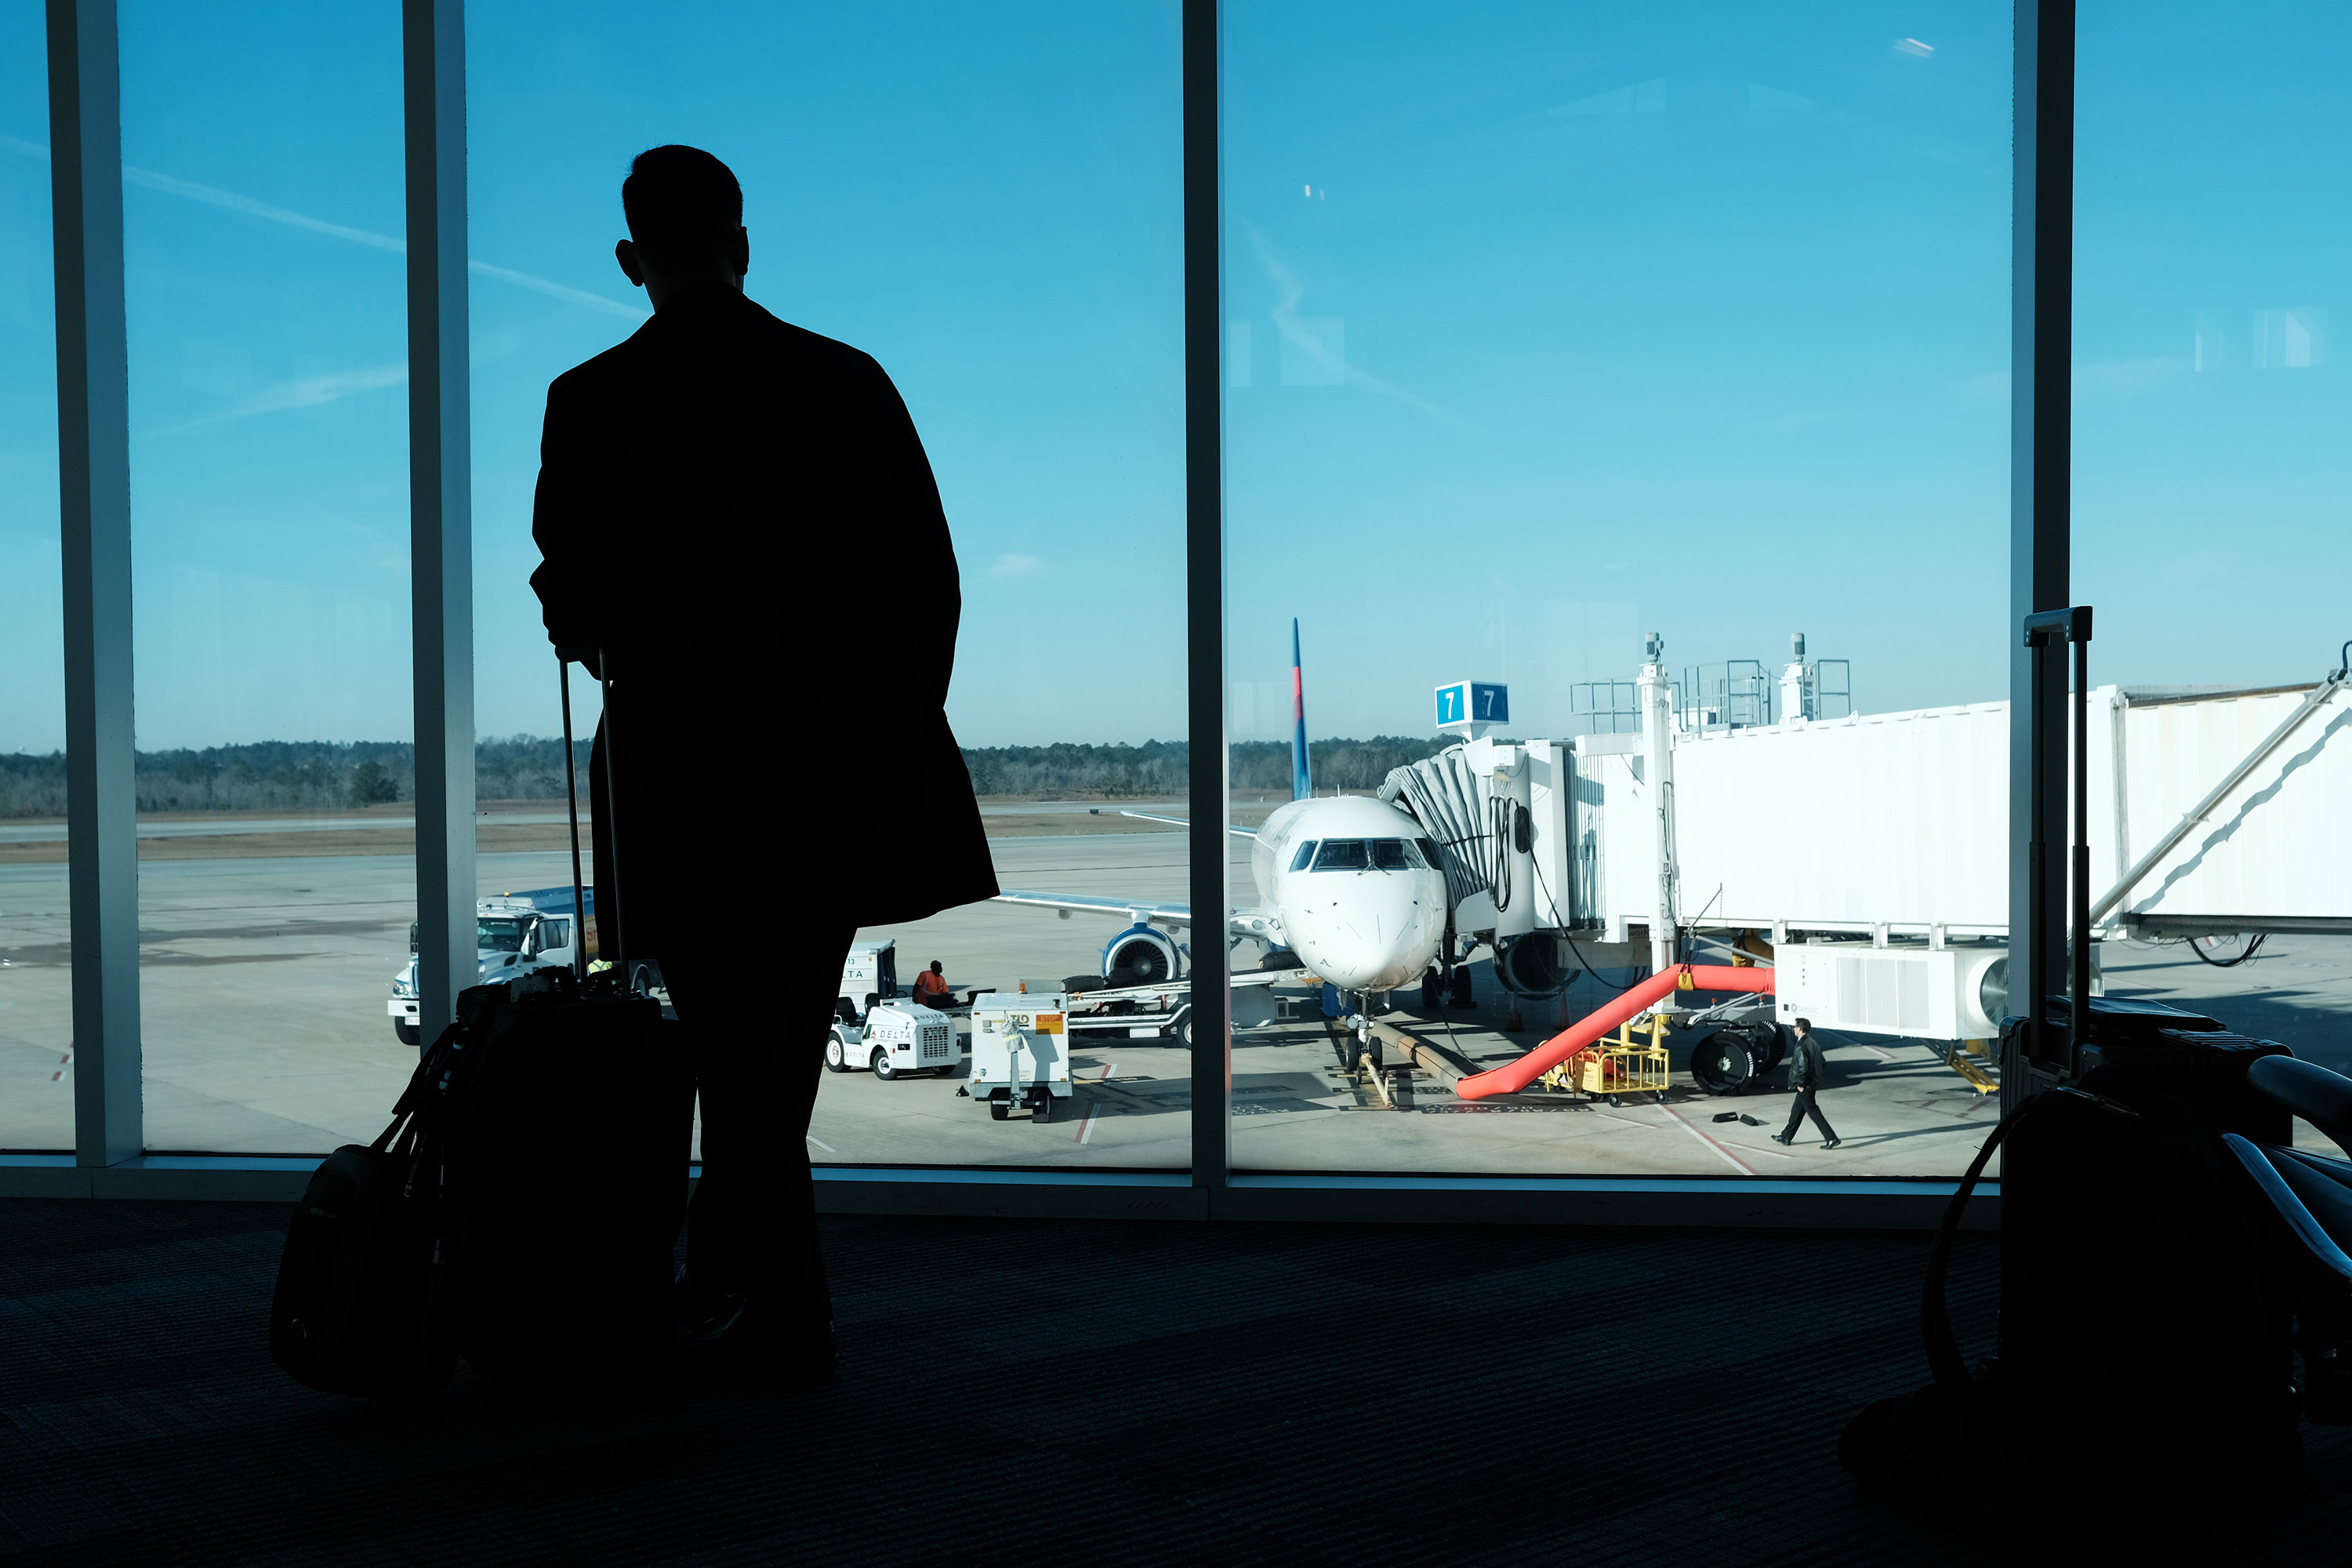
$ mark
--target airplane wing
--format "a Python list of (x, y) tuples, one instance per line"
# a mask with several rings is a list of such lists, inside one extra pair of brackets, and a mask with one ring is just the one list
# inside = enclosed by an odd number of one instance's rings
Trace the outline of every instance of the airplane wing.
[[(1117, 815), (1129, 818), (1187, 827), (1192, 825), (1188, 820), (1121, 809)], [(1258, 837), (1257, 831), (1229, 825), (1227, 831), (1234, 836), (1253, 839)], [(1089, 807), (1089, 815), (1100, 815), (1100, 810)]]
[(995, 901), (1074, 912), (1091, 913), (1127, 918), (1135, 923), (1153, 922), (1187, 928), (1193, 924), (1189, 905), (1110, 898), (1053, 894), (1008, 889), (996, 896)]
[[(1188, 904), (1008, 889), (999, 893), (994, 901), (1055, 910), (1066, 919), (1072, 913), (1089, 913), (1126, 919), (1131, 923), (1151, 923), (1188, 929), (1195, 924)], [(1250, 937), (1282, 946), (1280, 921), (1268, 910), (1244, 910), (1231, 911), (1226, 921), (1228, 938)]]

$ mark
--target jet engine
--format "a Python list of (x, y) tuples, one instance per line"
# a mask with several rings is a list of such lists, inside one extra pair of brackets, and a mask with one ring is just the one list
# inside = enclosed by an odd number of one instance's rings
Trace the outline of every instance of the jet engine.
[(1113, 986), (1152, 985), (1182, 979), (1188, 949), (1169, 933), (1142, 922), (1118, 932), (1107, 944), (1102, 953), (1101, 971), (1106, 984)]
[(1558, 994), (1571, 974), (1567, 965), (1562, 963), (1560, 939), (1549, 931), (1535, 931), (1517, 936), (1498, 938), (1495, 943), (1493, 970), (1498, 983), (1513, 996), (1527, 998), (1548, 998)]
[(1690, 1047), (1689, 1069), (1695, 1081), (1708, 1096), (1723, 1097), (1748, 1095), (1766, 1087), (1766, 1076), (1786, 1058), (1787, 1037), (1778, 1025), (1766, 1018), (1728, 1026), (1699, 1039)]

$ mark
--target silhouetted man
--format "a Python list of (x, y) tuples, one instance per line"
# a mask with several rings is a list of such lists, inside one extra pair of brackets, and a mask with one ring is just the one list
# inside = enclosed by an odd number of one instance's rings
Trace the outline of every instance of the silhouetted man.
[(1817, 1096), (1823, 1085), (1826, 1058), (1813, 1035), (1809, 1018), (1794, 1019), (1796, 1044), (1790, 1059), (1790, 1084), (1796, 1093), (1788, 1124), (1773, 1140), (1786, 1146), (1790, 1144), (1804, 1118), (1810, 1116), (1821, 1133), (1824, 1149), (1835, 1149), (1841, 1142), (1817, 1105)]
[[(688, 1264), (678, 1289), (681, 1327), (709, 1360), (793, 1379), (831, 1375), (831, 1305), (817, 1241), (806, 1138), (838, 974), (857, 926), (913, 920), (998, 890), (966, 769), (943, 712), (961, 605), (957, 563), (932, 474), (906, 408), (880, 365), (863, 353), (782, 321), (743, 295), (750, 250), (735, 176), (707, 152), (665, 145), (636, 157), (621, 193), (630, 237), (614, 247), (621, 270), (646, 290), (656, 315), (625, 342), (557, 378), (549, 392), (532, 533), (545, 559), (532, 577), (552, 642), (614, 682), (591, 762), (598, 908), (605, 952), (658, 961), (695, 1064), (704, 1171), (687, 1221)], [(850, 612), (867, 585), (910, 569), (936, 589), (914, 608), (849, 636)], [(752, 883), (768, 919), (733, 919)], [(881, 771), (850, 756), (887, 751)]]

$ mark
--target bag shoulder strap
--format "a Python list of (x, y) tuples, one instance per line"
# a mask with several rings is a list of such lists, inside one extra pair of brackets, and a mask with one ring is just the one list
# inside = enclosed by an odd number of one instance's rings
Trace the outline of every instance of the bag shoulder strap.
[(427, 1110), (443, 1089), (445, 1077), (454, 1068), (456, 1056), (470, 1035), (469, 1021), (462, 1019), (448, 1026), (425, 1052), (396, 1102), (390, 1123), (370, 1146), (380, 1153), (391, 1148), (405, 1125)]
[(1948, 1205), (1934, 1240), (1923, 1290), (1921, 1318), (1925, 1348), (1936, 1385), (1958, 1393), (1969, 1383), (1969, 1375), (1949, 1321), (1946, 1288), (1950, 1255), (1966, 1207), (1990, 1158), (2013, 1126), (2032, 1110), (2037, 1095), (1997, 1123), (1976, 1154)]

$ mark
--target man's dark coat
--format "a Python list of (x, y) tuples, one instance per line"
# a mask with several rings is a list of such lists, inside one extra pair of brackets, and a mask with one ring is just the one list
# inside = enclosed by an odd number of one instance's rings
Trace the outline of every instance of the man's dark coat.
[(901, 922), (993, 896), (998, 889), (967, 770), (944, 714), (961, 605), (957, 563), (932, 472), (906, 407), (882, 368), (866, 353), (782, 321), (733, 289), (714, 283), (675, 296), (631, 338), (561, 376), (550, 387), (532, 531), (545, 560), (530, 578), (556, 647), (606, 658), (614, 690), (592, 772), (602, 775), (610, 744), (617, 796), (595, 814), (599, 924), (613, 952), (612, 831), (618, 826), (619, 907), (632, 956), (658, 957), (667, 946), (759, 940), (759, 921), (696, 921), (689, 902), (741, 914), (747, 882), (773, 889), (759, 897), (818, 900), (859, 925)]

